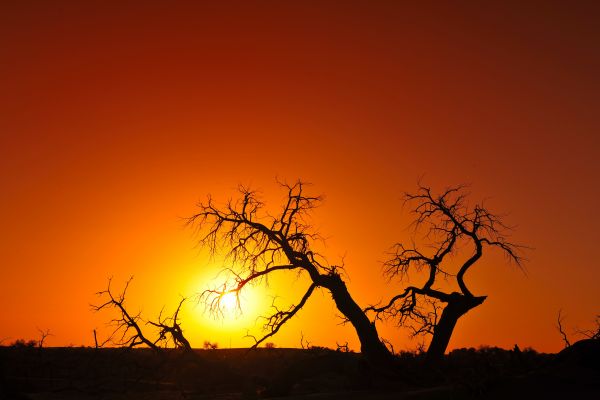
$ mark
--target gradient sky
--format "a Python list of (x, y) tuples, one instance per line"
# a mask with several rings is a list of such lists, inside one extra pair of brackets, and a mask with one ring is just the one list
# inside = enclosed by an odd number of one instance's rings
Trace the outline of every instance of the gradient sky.
[[(89, 306), (111, 275), (117, 287), (134, 274), (128, 303), (153, 318), (163, 305), (174, 307), (180, 295), (192, 295), (213, 284), (220, 265), (208, 260), (180, 219), (193, 213), (197, 202), (210, 193), (221, 202), (232, 196), (239, 182), (262, 190), (269, 205), (281, 200), (274, 178), (309, 180), (326, 198), (313, 223), (327, 239), (326, 252), (333, 262), (344, 256), (351, 291), (361, 306), (384, 299), (396, 290), (381, 277), (381, 265), (391, 245), (407, 238), (408, 216), (402, 210), (401, 193), (414, 189), (419, 178), (434, 187), (470, 182), (473, 201), (483, 198), (517, 228), (513, 239), (533, 247), (524, 273), (492, 253), (466, 276), (475, 295), (488, 294), (488, 301), (461, 319), (449, 348), (483, 345), (534, 347), (543, 351), (558, 351), (563, 344), (554, 326), (558, 310), (562, 308), (568, 330), (590, 326), (600, 307), (597, 247), (599, 185), (600, 5), (596, 2), (429, 2), (408, 5), (402, 2), (221, 2), (41, 1), (13, 0), (0, 4), (0, 305), (0, 339), (36, 338), (38, 328), (52, 330), (48, 345), (91, 345), (95, 327), (101, 332), (110, 314), (93, 315)], [(213, 321), (191, 302), (184, 311), (183, 326), (195, 347), (205, 340), (218, 341), (222, 347), (252, 344), (244, 335), (270, 303), (269, 295), (279, 293), (283, 301), (294, 302), (307, 283), (279, 275), (267, 289), (255, 288), (242, 321)], [(316, 293), (303, 312), (273, 339), (279, 346), (299, 346), (301, 333), (315, 345), (335, 346), (337, 340), (358, 348), (354, 332), (340, 323), (328, 294)], [(417, 344), (388, 323), (379, 331), (399, 349), (413, 349)]]

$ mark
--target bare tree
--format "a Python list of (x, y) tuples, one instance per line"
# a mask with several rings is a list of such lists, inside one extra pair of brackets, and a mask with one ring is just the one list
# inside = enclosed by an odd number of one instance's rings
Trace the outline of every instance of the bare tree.
[[(588, 329), (580, 329), (578, 328), (574, 329), (574, 335), (581, 337), (585, 339), (600, 339), (600, 315), (597, 315), (594, 321), (595, 327)], [(562, 310), (559, 310), (557, 318), (557, 323), (556, 327), (561, 336), (566, 348), (572, 345), (563, 327), (563, 323), (565, 319), (562, 314)]]
[[(405, 193), (405, 205), (409, 205), (415, 218), (413, 225), (415, 236), (421, 236), (425, 243), (419, 247), (415, 244), (416, 238), (408, 245), (401, 243), (396, 244), (391, 259), (384, 264), (384, 272), (389, 279), (398, 278), (402, 281), (415, 272), (425, 272), (426, 280), (422, 286), (408, 286), (384, 304), (367, 307), (366, 311), (375, 313), (376, 318), (395, 318), (402, 326), (411, 326), (414, 334), (431, 334), (432, 338), (427, 351), (427, 360), (434, 361), (440, 359), (444, 354), (458, 319), (470, 310), (484, 302), (487, 296), (475, 296), (465, 283), (465, 275), (481, 258), (487, 248), (498, 248), (508, 259), (520, 266), (523, 260), (520, 254), (524, 247), (510, 241), (507, 235), (512, 229), (504, 224), (501, 217), (489, 211), (482, 203), (469, 206), (465, 186), (450, 187), (439, 194), (434, 194), (429, 187), (420, 185), (416, 193)], [(439, 279), (453, 280), (459, 291), (445, 291), (439, 288)]]
[(40, 338), (38, 342), (38, 346), (39, 348), (43, 348), (45, 341), (49, 336), (53, 336), (54, 335), (50, 333), (50, 329), (43, 330), (38, 328), (38, 332), (40, 333)]
[(191, 346), (189, 342), (185, 337), (182, 329), (179, 323), (179, 313), (182, 305), (187, 298), (182, 298), (175, 311), (171, 317), (162, 317), (163, 309), (160, 313), (156, 322), (152, 321), (148, 321), (149, 324), (155, 327), (159, 328), (159, 337), (154, 343), (156, 344), (162, 342), (164, 343), (166, 348), (170, 340), (176, 348), (181, 348), (187, 350), (192, 350)]
[[(119, 317), (113, 319), (108, 323), (114, 327), (113, 331), (105, 341), (99, 344), (97, 339), (96, 330), (93, 331), (96, 348), (101, 347), (110, 342), (118, 346), (136, 347), (145, 345), (155, 350), (159, 350), (162, 347), (167, 347), (171, 344), (176, 348), (181, 348), (187, 350), (192, 350), (190, 343), (184, 335), (179, 320), (179, 312), (186, 298), (182, 298), (172, 316), (168, 317), (163, 317), (164, 308), (160, 313), (156, 321), (144, 321), (140, 312), (134, 315), (129, 312), (125, 304), (126, 298), (126, 294), (133, 277), (130, 277), (127, 281), (123, 290), (119, 295), (113, 294), (111, 287), (112, 279), (109, 279), (107, 289), (97, 293), (100, 297), (104, 297), (106, 301), (99, 305), (92, 305), (92, 309), (97, 312), (106, 309), (117, 309), (119, 312)], [(157, 339), (151, 340), (144, 332), (142, 328), (142, 323), (158, 329)]]
[(200, 297), (214, 314), (221, 310), (221, 301), (226, 294), (233, 293), (239, 296), (240, 292), (246, 285), (263, 281), (272, 274), (280, 272), (290, 272), (307, 276), (310, 283), (304, 294), (295, 305), (285, 309), (274, 308), (273, 312), (265, 317), (265, 334), (254, 343), (255, 347), (278, 332), (282, 326), (300, 311), (317, 288), (323, 288), (329, 291), (339, 311), (352, 324), (360, 340), (362, 352), (371, 360), (377, 362), (388, 362), (392, 357), (380, 339), (375, 326), (351, 296), (341, 275), (342, 267), (329, 264), (325, 258), (314, 250), (313, 243), (320, 238), (309, 223), (310, 212), (321, 203), (321, 197), (305, 194), (305, 183), (298, 181), (293, 184), (280, 183), (287, 195), (279, 212), (272, 214), (267, 213), (258, 193), (243, 187), (239, 187), (240, 196), (236, 201), (231, 200), (221, 207), (216, 206), (210, 195), (207, 202), (198, 204), (200, 211), (188, 219), (188, 223), (196, 227), (198, 231), (200, 244), (209, 248), (212, 255), (223, 252), (232, 266), (228, 271), (233, 275), (233, 284), (203, 292)]
[(559, 310), (557, 318), (557, 329), (559, 332), (562, 338), (565, 345), (565, 348), (571, 346), (570, 339), (569, 341), (568, 336), (566, 333), (563, 328), (564, 317), (562, 314), (562, 310)]
[(96, 293), (98, 296), (107, 298), (105, 302), (99, 305), (92, 305), (92, 310), (98, 312), (105, 309), (116, 308), (120, 313), (119, 317), (112, 319), (109, 323), (115, 328), (106, 340), (100, 344), (100, 348), (107, 343), (111, 342), (118, 346), (126, 346), (131, 348), (136, 346), (145, 345), (153, 349), (157, 350), (158, 346), (152, 341), (145, 336), (140, 326), (140, 322), (142, 322), (141, 313), (131, 314), (127, 311), (125, 304), (126, 295), (129, 285), (133, 278), (131, 276), (127, 281), (123, 290), (119, 295), (115, 296), (112, 292), (111, 288), (112, 278), (109, 278), (108, 282), (107, 289)]
[(578, 328), (577, 333), (588, 339), (600, 339), (600, 315), (597, 315), (594, 322), (595, 322), (595, 327), (591, 329), (585, 329), (583, 330), (579, 329)]
[(300, 346), (302, 349), (306, 349), (310, 348), (310, 341), (309, 341), (306, 339), (305, 338), (302, 331), (300, 333)]

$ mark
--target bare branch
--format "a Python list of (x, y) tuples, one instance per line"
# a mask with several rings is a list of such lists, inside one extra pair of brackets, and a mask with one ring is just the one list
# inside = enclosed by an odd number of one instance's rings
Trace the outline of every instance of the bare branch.
[(146, 345), (154, 350), (159, 349), (156, 345), (145, 337), (139, 324), (142, 320), (140, 314), (132, 315), (126, 309), (125, 304), (126, 292), (133, 277), (130, 277), (127, 281), (123, 290), (118, 296), (114, 295), (111, 289), (112, 277), (108, 281), (107, 289), (96, 293), (100, 298), (107, 298), (105, 302), (98, 305), (91, 305), (93, 311), (98, 312), (105, 309), (115, 308), (119, 311), (120, 316), (110, 321), (110, 325), (114, 327), (113, 331), (105, 341), (99, 346), (101, 347), (107, 343), (111, 342), (119, 346), (135, 347), (141, 345)]
[(564, 316), (562, 314), (562, 310), (559, 310), (557, 318), (557, 329), (559, 332), (565, 344), (565, 347), (570, 347), (571, 345), (567, 335), (564, 330), (563, 327)]
[(306, 339), (305, 338), (303, 333), (301, 330), (300, 335), (300, 345), (302, 349), (306, 349), (310, 348), (310, 342)]
[(207, 289), (198, 295), (198, 301), (204, 304), (205, 310), (215, 317), (220, 318), (224, 317), (222, 302), (225, 296), (230, 294), (236, 296), (236, 309), (241, 313), (241, 307), (240, 296), (244, 288), (249, 284), (259, 280), (263, 277), (271, 273), (278, 271), (293, 270), (298, 268), (292, 265), (275, 265), (256, 272), (243, 277), (228, 269), (234, 276), (234, 281), (232, 285), (225, 283), (219, 288)]
[(577, 333), (588, 339), (600, 339), (600, 315), (597, 315), (594, 322), (595, 322), (595, 328), (591, 329), (584, 329), (586, 330), (576, 329)]
[(192, 350), (191, 346), (189, 342), (185, 337), (179, 321), (179, 314), (182, 304), (185, 302), (186, 298), (182, 298), (172, 316), (165, 318), (162, 317), (162, 309), (156, 321), (149, 321), (147, 323), (160, 329), (158, 338), (153, 344), (164, 343), (164, 347), (167, 347), (170, 339), (175, 348), (181, 348), (187, 350)]
[(279, 310), (273, 303), (272, 308), (276, 309), (273, 314), (267, 317), (263, 317), (265, 320), (264, 329), (269, 332), (256, 341), (252, 348), (256, 348), (264, 341), (278, 332), (280, 328), (300, 310), (302, 309), (313, 292), (316, 286), (316, 285), (312, 283), (298, 304), (292, 306), (287, 310)]
[(263, 211), (264, 206), (257, 193), (244, 187), (239, 187), (241, 198), (234, 202), (230, 200), (223, 208), (218, 208), (210, 197), (206, 203), (199, 204), (200, 212), (188, 218), (188, 224), (194, 226), (199, 235), (199, 243), (215, 254), (225, 249), (226, 258), (241, 271), (245, 271), (252, 275), (277, 264), (289, 264), (297, 268), (312, 269), (321, 265), (302, 262), (303, 256), (310, 258), (312, 253), (310, 242), (319, 239), (319, 235), (312, 233), (306, 219), (312, 209), (317, 206), (321, 198), (303, 195), (303, 182), (299, 181), (293, 185), (281, 184), (288, 190), (288, 198), (279, 217), (271, 217)]

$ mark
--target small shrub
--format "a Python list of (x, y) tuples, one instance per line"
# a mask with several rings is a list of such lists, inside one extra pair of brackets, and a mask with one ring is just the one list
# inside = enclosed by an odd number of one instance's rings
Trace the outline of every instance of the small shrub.
[(25, 347), (32, 348), (37, 346), (38, 344), (38, 342), (34, 340), (30, 340), (26, 341), (23, 339), (18, 339), (11, 345), (14, 347), (21, 347), (19, 348)]
[(276, 344), (272, 342), (266, 342), (265, 344), (265, 348), (269, 349), (273, 349), (276, 348)]
[(211, 343), (210, 341), (206, 340), (205, 340), (203, 344), (203, 348), (206, 350), (211, 350), (218, 349), (219, 346), (217, 342)]

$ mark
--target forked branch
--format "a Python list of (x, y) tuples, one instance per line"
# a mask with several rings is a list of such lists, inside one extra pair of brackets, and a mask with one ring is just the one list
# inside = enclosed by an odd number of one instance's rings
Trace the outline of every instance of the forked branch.
[(104, 303), (97, 305), (92, 305), (92, 310), (98, 312), (105, 309), (112, 308), (116, 308), (120, 313), (119, 317), (112, 319), (109, 323), (114, 329), (107, 339), (100, 345), (101, 347), (109, 342), (119, 346), (126, 346), (131, 348), (142, 345), (146, 345), (154, 350), (158, 349), (154, 342), (148, 339), (144, 335), (139, 323), (143, 321), (140, 314), (130, 314), (127, 310), (125, 304), (126, 295), (129, 285), (133, 278), (131, 276), (127, 281), (122, 292), (118, 295), (113, 294), (111, 287), (112, 277), (108, 281), (107, 289), (96, 293), (100, 297), (107, 298)]
[(167, 347), (170, 340), (176, 348), (181, 348), (186, 350), (190, 350), (192, 349), (189, 341), (185, 337), (179, 321), (179, 313), (182, 306), (186, 299), (187, 298), (182, 298), (172, 316), (168, 317), (162, 317), (163, 309), (159, 314), (157, 321), (148, 321), (149, 324), (159, 329), (158, 339), (153, 343), (157, 346), (160, 342), (164, 343), (164, 347)]
[[(94, 329), (94, 338), (96, 347), (102, 347), (109, 342), (119, 346), (135, 347), (145, 345), (155, 350), (159, 350), (161, 345), (167, 348), (170, 342), (177, 348), (182, 348), (187, 350), (191, 350), (190, 342), (185, 337), (179, 319), (179, 314), (182, 306), (187, 298), (182, 298), (172, 315), (164, 318), (162, 309), (156, 321), (149, 321), (145, 322), (141, 317), (141, 313), (131, 314), (127, 309), (125, 304), (127, 291), (131, 282), (134, 277), (130, 277), (127, 281), (122, 292), (116, 296), (111, 289), (112, 277), (108, 281), (107, 289), (97, 293), (97, 295), (105, 299), (104, 303), (97, 305), (92, 305), (92, 309), (96, 312), (107, 309), (117, 309), (119, 316), (110, 321), (109, 325), (113, 327), (112, 333), (102, 343), (98, 343), (96, 332)], [(144, 323), (158, 329), (157, 340), (152, 340), (144, 333), (141, 324)]]
[(316, 287), (316, 285), (312, 283), (297, 305), (292, 305), (286, 310), (281, 310), (272, 303), (272, 308), (276, 311), (269, 316), (260, 317), (265, 320), (264, 330), (268, 332), (259, 339), (255, 339), (255, 343), (251, 348), (256, 348), (263, 342), (277, 333), (283, 325), (301, 310), (304, 306)]

